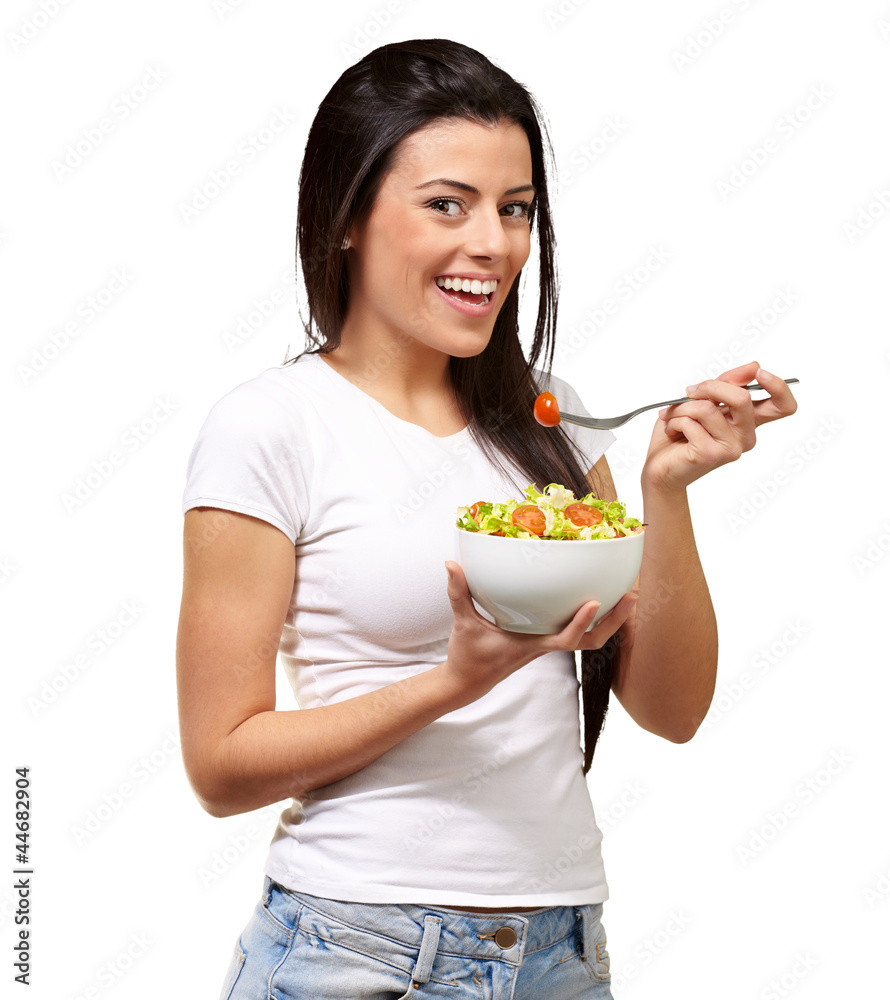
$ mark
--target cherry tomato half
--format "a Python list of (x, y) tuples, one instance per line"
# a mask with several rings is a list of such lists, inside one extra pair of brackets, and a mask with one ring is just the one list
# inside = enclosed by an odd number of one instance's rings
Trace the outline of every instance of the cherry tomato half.
[(473, 504), (469, 509), (469, 513), (472, 518), (478, 523), (480, 522), (479, 513), (480, 508), (484, 501), (480, 501)]
[(554, 395), (548, 392), (543, 392), (536, 398), (534, 406), (534, 415), (536, 420), (542, 425), (546, 427), (552, 427), (558, 425), (560, 421), (559, 407)]
[(564, 510), (564, 514), (567, 519), (577, 526), (586, 526), (598, 524), (603, 521), (603, 514), (599, 509), (588, 504), (578, 502), (568, 505)]
[(512, 514), (512, 523), (531, 533), (538, 535), (543, 535), (546, 525), (546, 518), (543, 510), (534, 504), (517, 506)]

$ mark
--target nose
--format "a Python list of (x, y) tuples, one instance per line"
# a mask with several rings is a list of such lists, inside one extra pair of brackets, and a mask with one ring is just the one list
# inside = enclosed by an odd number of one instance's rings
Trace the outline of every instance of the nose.
[(512, 246), (510, 238), (505, 228), (505, 218), (496, 209), (477, 210), (466, 234), (465, 250), (469, 256), (485, 258), (489, 260), (499, 260), (508, 255)]

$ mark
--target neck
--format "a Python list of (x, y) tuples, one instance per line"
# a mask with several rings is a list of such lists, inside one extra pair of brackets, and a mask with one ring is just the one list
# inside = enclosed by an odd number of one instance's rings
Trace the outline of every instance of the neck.
[(405, 334), (389, 335), (385, 334), (362, 335), (344, 323), (340, 344), (335, 350), (324, 355), (325, 361), (346, 378), (374, 397), (399, 403), (407, 407), (420, 400), (449, 400), (453, 397), (448, 355), (428, 346)]

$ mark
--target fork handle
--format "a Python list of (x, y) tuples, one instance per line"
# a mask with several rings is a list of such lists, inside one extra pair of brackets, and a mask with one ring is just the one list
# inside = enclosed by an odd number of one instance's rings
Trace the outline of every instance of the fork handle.
[[(658, 403), (650, 404), (638, 410), (634, 411), (634, 416), (646, 410), (658, 407), (677, 404), (690, 400), (692, 398), (683, 396), (681, 399), (676, 399)], [(743, 387), (750, 392), (765, 389), (760, 385), (756, 383), (755, 384), (747, 385)], [(799, 383), (799, 379), (795, 378), (790, 378), (783, 381), (787, 384)]]
[[(657, 403), (650, 404), (632, 412), (634, 416), (651, 409), (665, 406), (678, 404), (686, 401), (690, 401), (691, 398), (685, 396), (679, 399), (675, 399)], [(743, 387), (750, 392), (763, 389), (763, 387), (756, 383), (755, 384), (747, 385)], [(800, 379), (794, 378), (790, 378), (783, 381), (787, 384), (798, 383)]]

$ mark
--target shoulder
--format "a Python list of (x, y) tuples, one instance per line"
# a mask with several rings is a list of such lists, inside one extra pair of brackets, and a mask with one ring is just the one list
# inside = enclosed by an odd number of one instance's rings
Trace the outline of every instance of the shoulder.
[(296, 427), (305, 427), (307, 420), (316, 409), (313, 398), (312, 380), (308, 365), (296, 363), (271, 367), (238, 384), (215, 401), (209, 409), (204, 428), (232, 434), (239, 438), (246, 434), (279, 436), (292, 434)]

